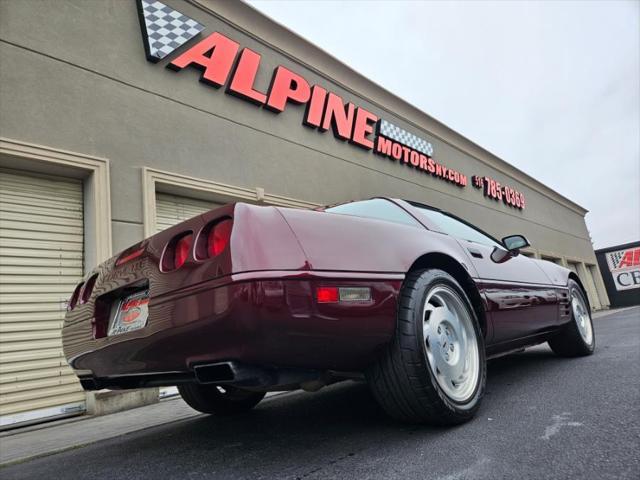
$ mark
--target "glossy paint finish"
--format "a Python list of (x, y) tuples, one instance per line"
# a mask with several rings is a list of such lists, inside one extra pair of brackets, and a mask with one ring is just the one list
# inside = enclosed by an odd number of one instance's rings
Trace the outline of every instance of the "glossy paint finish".
[[(417, 226), (405, 226), (384, 221), (322, 212), (237, 204), (228, 205), (189, 220), (146, 239), (123, 254), (143, 248), (143, 253), (116, 267), (117, 255), (96, 268), (97, 279), (89, 300), (68, 312), (63, 329), (63, 347), (70, 364), (77, 370), (91, 371), (94, 377), (111, 379), (136, 374), (190, 373), (193, 365), (231, 360), (269, 367), (294, 367), (320, 370), (357, 371), (364, 369), (394, 336), (398, 296), (405, 274), (419, 258), (435, 253), (462, 266), (478, 291), (489, 323), (487, 345), (493, 351), (507, 350), (518, 339), (551, 332), (567, 319), (566, 288), (569, 271), (551, 263), (541, 267), (537, 261), (520, 256), (493, 266), (484, 251), (482, 260), (471, 255), (467, 245), (445, 234)], [(113, 337), (105, 336), (114, 305), (123, 295), (145, 288), (150, 291), (149, 318), (146, 328)], [(203, 260), (196, 253), (209, 225), (225, 218), (234, 220), (229, 246), (217, 257)], [(316, 286), (365, 286), (372, 290), (372, 301), (363, 303), (318, 304), (315, 299)], [(158, 265), (170, 239), (187, 233), (193, 234), (194, 244), (183, 267), (174, 271), (162, 272)], [(407, 202), (395, 201), (418, 219)]]
[(506, 342), (530, 335), (551, 331), (559, 325), (558, 303), (559, 289), (543, 285), (521, 284), (493, 281), (478, 281), (476, 284), (486, 299), (488, 313), (493, 324), (493, 335), (487, 343), (491, 345)]
[(530, 335), (552, 330), (559, 326), (558, 305), (560, 289), (552, 283), (550, 277), (538, 265), (538, 261), (522, 255), (515, 256), (502, 263), (496, 263), (491, 259), (492, 247), (462, 240), (457, 240), (467, 253), (478, 274), (475, 284), (486, 300), (486, 310), (493, 326), (491, 338), (486, 339), (488, 345), (499, 344)]
[(309, 268), (316, 270), (367, 272), (385, 272), (405, 274), (416, 260), (424, 255), (435, 252), (446, 255), (465, 267), (473, 277), (476, 272), (456, 240), (447, 235), (417, 226), (404, 225), (381, 220), (337, 214), (285, 208), (279, 208), (281, 213), (297, 237), (309, 263)]

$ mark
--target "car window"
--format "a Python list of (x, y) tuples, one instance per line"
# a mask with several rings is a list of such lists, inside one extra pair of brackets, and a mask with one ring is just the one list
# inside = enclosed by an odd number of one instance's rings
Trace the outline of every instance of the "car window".
[(348, 215), (378, 219), (413, 226), (421, 227), (421, 224), (405, 211), (397, 205), (385, 199), (369, 199), (371, 200), (358, 201), (327, 208), (326, 212)]
[(428, 220), (437, 225), (440, 231), (447, 234), (460, 239), (493, 247), (498, 246), (503, 248), (497, 241), (477, 229), (454, 217), (437, 210), (414, 205), (421, 213), (426, 216)]

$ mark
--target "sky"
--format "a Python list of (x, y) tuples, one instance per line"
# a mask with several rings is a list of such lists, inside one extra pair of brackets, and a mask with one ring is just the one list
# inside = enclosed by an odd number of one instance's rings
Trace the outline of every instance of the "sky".
[(595, 249), (640, 240), (640, 1), (470, 1), (466, 2), (412, 1), (248, 0), (250, 5), (318, 46), (362, 74), (590, 211), (586, 218)]

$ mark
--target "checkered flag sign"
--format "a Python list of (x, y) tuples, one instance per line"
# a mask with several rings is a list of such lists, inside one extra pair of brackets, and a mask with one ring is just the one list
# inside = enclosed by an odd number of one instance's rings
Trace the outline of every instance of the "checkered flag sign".
[(431, 143), (397, 126), (381, 118), (379, 128), (379, 134), (385, 137), (395, 141), (431, 157), (434, 152), (433, 147)]
[(141, 26), (145, 42), (145, 49), (148, 61), (156, 62), (164, 58), (179, 47), (183, 45), (204, 30), (204, 26), (161, 2), (150, 0), (137, 0)]
[(625, 250), (621, 250), (621, 251), (610, 252), (606, 253), (606, 258), (607, 256), (608, 263), (610, 270), (614, 270), (617, 269), (620, 262), (626, 251)]

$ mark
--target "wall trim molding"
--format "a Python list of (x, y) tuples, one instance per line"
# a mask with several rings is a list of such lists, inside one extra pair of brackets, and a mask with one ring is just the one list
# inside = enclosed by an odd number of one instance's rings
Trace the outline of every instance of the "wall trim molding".
[(206, 179), (198, 178), (143, 166), (142, 171), (143, 212), (144, 237), (148, 237), (156, 233), (156, 192), (170, 190), (189, 196), (189, 192), (207, 196), (212, 200), (224, 203), (243, 201), (250, 203), (300, 208), (316, 208), (322, 204), (295, 199), (281, 195), (268, 193), (262, 187), (250, 188), (221, 183)]
[(71, 168), (81, 172), (81, 176), (85, 179), (83, 196), (85, 203), (85, 232), (90, 234), (89, 246), (91, 250), (87, 253), (87, 242), (85, 242), (85, 272), (90, 270), (94, 266), (112, 256), (111, 208), (110, 193), (110, 172), (108, 159), (75, 152), (57, 149), (50, 147), (8, 138), (0, 137), (0, 153), (21, 160), (28, 160), (40, 164), (45, 174), (47, 168), (53, 165)]

